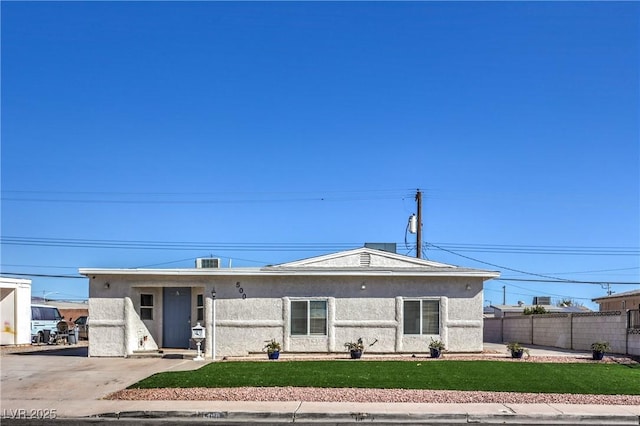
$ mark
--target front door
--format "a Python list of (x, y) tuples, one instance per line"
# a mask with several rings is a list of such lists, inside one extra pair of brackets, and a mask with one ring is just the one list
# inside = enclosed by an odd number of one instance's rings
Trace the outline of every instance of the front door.
[(162, 346), (166, 348), (183, 348), (188, 349), (191, 335), (191, 288), (179, 287), (181, 288), (163, 288), (163, 341)]

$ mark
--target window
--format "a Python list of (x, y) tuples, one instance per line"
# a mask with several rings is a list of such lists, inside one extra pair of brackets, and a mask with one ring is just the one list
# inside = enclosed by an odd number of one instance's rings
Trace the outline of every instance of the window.
[(411, 335), (421, 335), (440, 334), (439, 327), (439, 300), (404, 300), (404, 334)]
[(153, 294), (141, 294), (140, 305), (140, 315), (141, 319), (146, 320), (153, 320)]
[(197, 321), (204, 321), (204, 313), (203, 294), (198, 294), (197, 297)]
[(32, 305), (31, 310), (32, 316), (31, 320), (46, 321), (61, 321), (62, 317), (58, 309), (54, 307), (33, 307)]
[(324, 300), (320, 301), (291, 301), (291, 335), (327, 335), (327, 302)]

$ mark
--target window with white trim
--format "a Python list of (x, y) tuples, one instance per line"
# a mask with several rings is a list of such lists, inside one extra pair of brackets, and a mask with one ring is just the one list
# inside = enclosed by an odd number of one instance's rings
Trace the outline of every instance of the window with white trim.
[(436, 335), (440, 334), (440, 329), (439, 312), (440, 304), (439, 300), (419, 299), (421, 300), (405, 300), (403, 305), (404, 317), (403, 322), (405, 335)]
[(144, 320), (153, 320), (153, 308), (154, 304), (153, 299), (153, 294), (141, 294), (140, 301), (140, 318)]
[(309, 335), (327, 335), (327, 300), (300, 300), (298, 301), (291, 301), (291, 335), (298, 335), (302, 336)]
[(196, 302), (197, 310), (197, 320), (195, 321), (204, 321), (204, 298), (203, 294), (197, 294)]

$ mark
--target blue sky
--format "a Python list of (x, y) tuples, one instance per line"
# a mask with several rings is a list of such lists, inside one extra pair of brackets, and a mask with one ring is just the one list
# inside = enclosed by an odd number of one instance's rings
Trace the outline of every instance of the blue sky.
[[(505, 285), (507, 304), (537, 296), (569, 297), (595, 308), (589, 299), (606, 294), (601, 282), (620, 292), (640, 288), (639, 4), (630, 2), (254, 2), (2, 2), (2, 171), (2, 274), (77, 275), (78, 267), (191, 267), (196, 257), (213, 255), (234, 266), (263, 266), (361, 246), (366, 242), (398, 242), (398, 252), (414, 255), (415, 235), (405, 235), (408, 216), (415, 211), (414, 190), (423, 190), (424, 253), (430, 260), (501, 271), (505, 280), (487, 282), (484, 299), (501, 304)], [(87, 298), (87, 280), (33, 276), (33, 295), (53, 292), (52, 298)], [(512, 280), (555, 279), (595, 282), (588, 284)]]

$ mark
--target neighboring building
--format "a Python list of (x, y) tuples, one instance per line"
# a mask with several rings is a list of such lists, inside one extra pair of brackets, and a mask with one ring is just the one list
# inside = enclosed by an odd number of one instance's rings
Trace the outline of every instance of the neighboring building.
[[(493, 312), (493, 317), (498, 318), (510, 316), (516, 316), (523, 315), (525, 309), (532, 309), (538, 306), (544, 308), (547, 313), (577, 313), (590, 312), (589, 309), (582, 306), (566, 306), (544, 305), (533, 305), (520, 304), (516, 305), (491, 305)], [(489, 317), (486, 314), (485, 317)]]
[(611, 295), (592, 299), (593, 302), (598, 303), (599, 307), (599, 311), (619, 311), (640, 309), (640, 289), (633, 290), (621, 293), (615, 293)]
[(54, 300), (49, 300), (46, 304), (57, 307), (64, 319), (68, 322), (72, 322), (79, 317), (84, 316), (88, 316), (88, 303), (84, 302), (73, 302)]
[(29, 344), (31, 340), (31, 280), (4, 277), (0, 277), (0, 319), (2, 322), (2, 333), (0, 339), (0, 345), (8, 345)]
[(167, 269), (80, 269), (80, 273), (89, 278), (89, 307), (91, 318), (89, 356), (128, 356), (139, 350), (190, 347), (191, 328), (199, 322), (205, 327), (206, 339), (203, 345), (206, 357), (238, 356), (261, 351), (266, 341), (273, 338), (282, 343), (283, 352), (312, 353), (343, 352), (345, 343), (362, 337), (367, 345), (376, 342), (367, 351), (381, 353), (406, 353), (427, 352), (430, 338), (443, 340), (448, 350), (458, 352), (478, 352), (483, 350), (483, 282), (499, 276), (498, 272), (458, 267), (366, 247), (282, 264), (257, 268), (219, 268), (219, 262), (200, 261), (200, 267), (210, 262), (213, 268)]

